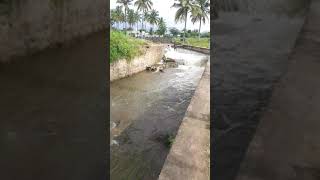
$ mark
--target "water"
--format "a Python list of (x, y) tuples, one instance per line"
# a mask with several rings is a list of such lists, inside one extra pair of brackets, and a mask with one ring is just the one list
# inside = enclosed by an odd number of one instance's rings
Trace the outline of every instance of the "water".
[(127, 78), (115, 81), (111, 83), (111, 116), (110, 121), (111, 127), (111, 179), (144, 179), (148, 180), (157, 179), (170, 148), (166, 144), (169, 136), (175, 136), (198, 83), (204, 70), (204, 66), (208, 58), (204, 55), (186, 50), (179, 49), (175, 52), (171, 51), (166, 54), (170, 58), (178, 59), (179, 63), (179, 67), (165, 69), (164, 73), (160, 72), (142, 72)]

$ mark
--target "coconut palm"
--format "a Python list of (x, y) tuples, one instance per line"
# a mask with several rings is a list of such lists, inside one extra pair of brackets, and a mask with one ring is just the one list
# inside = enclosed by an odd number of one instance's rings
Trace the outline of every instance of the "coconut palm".
[(122, 7), (121, 6), (117, 6), (114, 10), (111, 11), (111, 21), (112, 19), (118, 28), (119, 28), (120, 23), (124, 21), (124, 15), (122, 9)]
[(137, 6), (137, 10), (142, 12), (143, 16), (142, 25), (142, 30), (143, 28), (143, 23), (146, 19), (146, 16), (144, 16), (146, 12), (149, 12), (147, 11), (151, 10), (153, 4), (151, 0), (137, 0), (134, 4), (134, 6)]
[(163, 18), (160, 18), (158, 24), (158, 29), (157, 33), (160, 35), (164, 35), (167, 30), (166, 24)]
[(131, 29), (132, 27), (136, 22), (136, 19), (134, 10), (130, 9), (128, 9), (128, 13), (127, 11), (128, 15), (127, 19), (129, 26), (130, 24)]
[(138, 30), (139, 26), (138, 28), (139, 22), (140, 22), (142, 18), (138, 11), (137, 10), (134, 14), (135, 21), (137, 26), (137, 32)]
[(117, 3), (122, 4), (124, 8), (124, 15), (125, 29), (127, 28), (127, 23), (126, 25), (127, 21), (127, 12), (129, 8), (129, 4), (130, 6), (133, 0), (117, 0)]
[(159, 12), (153, 9), (150, 13), (147, 20), (148, 20), (148, 21), (152, 26), (153, 30), (154, 29), (154, 25), (157, 25), (159, 21)]
[(117, 23), (117, 19), (115, 10), (113, 8), (110, 13), (111, 13), (110, 20), (110, 22), (111, 26), (112, 26)]
[(201, 23), (203, 22), (205, 25), (206, 19), (210, 19), (208, 17), (209, 12), (210, 14), (210, 8), (209, 10), (210, 5), (209, 0), (195, 0), (195, 4), (196, 3), (192, 10), (191, 15), (191, 21), (192, 21), (194, 25), (194, 23), (199, 22), (199, 32), (198, 30), (199, 35), (198, 37), (200, 40), (201, 32)]
[(187, 23), (188, 13), (191, 12), (194, 7), (194, 6), (191, 1), (192, 0), (175, 0), (176, 2), (171, 6), (178, 9), (175, 15), (175, 20), (176, 22), (183, 21), (185, 22), (183, 38), (183, 42), (185, 42), (185, 36)]
[(141, 28), (146, 30), (146, 28), (150, 14), (149, 12), (144, 12), (143, 15), (145, 22), (145, 24), (144, 25), (146, 26)]

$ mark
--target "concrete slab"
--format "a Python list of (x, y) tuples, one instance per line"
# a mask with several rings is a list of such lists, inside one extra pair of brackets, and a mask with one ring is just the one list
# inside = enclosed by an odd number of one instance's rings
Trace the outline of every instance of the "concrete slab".
[(320, 2), (313, 1), (305, 23), (291, 55), (287, 74), (282, 79), (275, 88), (269, 108), (264, 114), (255, 136), (249, 147), (246, 157), (242, 164), (237, 179), (238, 180), (312, 180), (320, 179), (320, 123), (319, 119), (320, 113), (320, 60), (320, 45), (319, 41), (320, 35), (320, 31), (316, 31), (320, 28), (319, 20), (320, 16)]

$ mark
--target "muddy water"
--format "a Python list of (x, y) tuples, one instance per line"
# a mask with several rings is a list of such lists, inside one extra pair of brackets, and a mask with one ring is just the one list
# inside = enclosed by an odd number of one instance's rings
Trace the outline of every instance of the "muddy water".
[(247, 15), (236, 13), (221, 14), (220, 18), (216, 21), (214, 26), (215, 54), (212, 61), (213, 72), (213, 85), (211, 93), (213, 97), (213, 121), (215, 148), (215, 152), (213, 153), (214, 169), (213, 178), (221, 180), (232, 180), (236, 175), (240, 164), (246, 152), (247, 147), (250, 141), (253, 136), (261, 114), (267, 105), (272, 92), (272, 87), (285, 72), (288, 64), (288, 55), (294, 43), (303, 22), (303, 18), (292, 18), (265, 16), (258, 16), (252, 17)]
[(111, 172), (111, 179), (144, 179), (148, 180), (157, 179), (169, 150), (168, 142), (169, 136), (174, 137), (176, 133), (198, 83), (204, 70), (204, 65), (208, 58), (204, 55), (181, 49), (179, 49), (175, 52), (169, 52), (167, 57), (178, 59), (179, 65), (177, 68), (171, 68), (165, 69), (164, 73), (160, 72), (142, 72), (127, 78), (115, 81), (111, 83), (111, 120)]

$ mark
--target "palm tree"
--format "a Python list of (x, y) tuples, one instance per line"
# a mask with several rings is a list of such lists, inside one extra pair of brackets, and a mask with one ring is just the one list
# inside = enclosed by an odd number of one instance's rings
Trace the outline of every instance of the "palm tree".
[(136, 19), (134, 10), (130, 9), (128, 9), (128, 13), (127, 11), (128, 15), (127, 19), (129, 26), (130, 24), (131, 29), (132, 27), (136, 22)]
[[(143, 15), (151, 9), (153, 4), (151, 0), (137, 0), (134, 4), (134, 6), (137, 6), (137, 10), (142, 12)], [(143, 23), (146, 19), (146, 16), (143, 16), (142, 27), (143, 30)]]
[(119, 30), (119, 27), (120, 23), (124, 21), (124, 15), (122, 11), (122, 7), (121, 6), (117, 6), (114, 10), (111, 11), (111, 17), (117, 25), (117, 26)]
[(206, 19), (210, 19), (208, 17), (209, 12), (210, 14), (210, 8), (209, 10), (210, 5), (209, 0), (195, 0), (196, 5), (195, 5), (193, 9), (192, 8), (191, 20), (193, 23), (193, 24), (199, 21), (199, 34), (198, 38), (200, 39), (201, 33), (201, 23), (203, 22), (205, 25)]
[(138, 30), (138, 25), (141, 20), (142, 17), (141, 16), (137, 10), (134, 14), (135, 21), (137, 26), (137, 32)]
[(158, 31), (157, 31), (159, 35), (164, 35), (167, 30), (166, 24), (163, 18), (160, 18), (158, 24)]
[(155, 10), (152, 10), (149, 15), (148, 17), (148, 21), (152, 26), (153, 30), (154, 29), (154, 25), (157, 25), (159, 21), (159, 12)]
[(183, 42), (185, 42), (185, 37), (187, 21), (188, 13), (191, 12), (194, 7), (190, 0), (174, 0), (177, 2), (173, 4), (172, 7), (177, 8), (179, 8), (178, 9), (175, 16), (175, 20), (176, 22), (183, 21), (185, 22), (183, 38)]
[(131, 5), (131, 2), (134, 0), (117, 0), (117, 3), (122, 4), (124, 8), (124, 12), (125, 10), (124, 15), (125, 29), (128, 27), (126, 25), (127, 21), (127, 12), (129, 8), (129, 5)]
[(145, 20), (145, 24), (144, 25), (146, 26), (141, 28), (146, 30), (147, 23), (150, 15), (150, 13), (146, 11), (146, 12), (143, 13), (143, 15)]
[(110, 20), (110, 22), (111, 26), (112, 26), (117, 23), (117, 19), (115, 10), (113, 8), (110, 13), (111, 13)]

